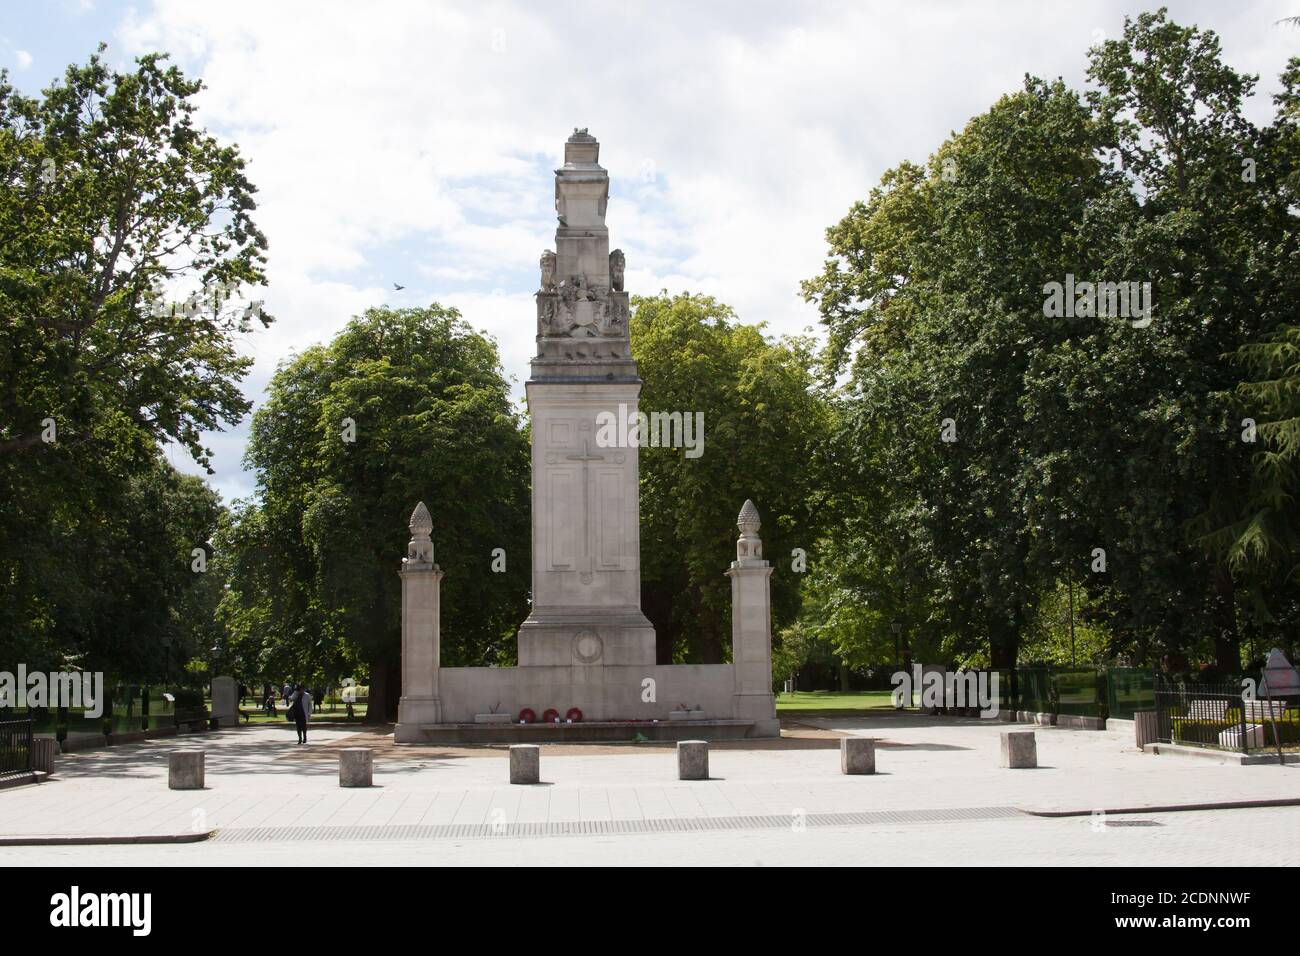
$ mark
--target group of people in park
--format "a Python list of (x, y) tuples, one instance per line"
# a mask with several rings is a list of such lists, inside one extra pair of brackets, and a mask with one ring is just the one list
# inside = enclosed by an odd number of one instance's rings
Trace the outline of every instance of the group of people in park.
[[(297, 729), (298, 743), (305, 744), (307, 724), (313, 709), (314, 701), (324, 696), (319, 690), (315, 696), (302, 684), (292, 684), (286, 681), (278, 692), (269, 684), (264, 685), (262, 707), (267, 716), (276, 717), (278, 712), (276, 708), (277, 698), (288, 707), (287, 718), (293, 721)], [(241, 686), (241, 698), (244, 690)]]

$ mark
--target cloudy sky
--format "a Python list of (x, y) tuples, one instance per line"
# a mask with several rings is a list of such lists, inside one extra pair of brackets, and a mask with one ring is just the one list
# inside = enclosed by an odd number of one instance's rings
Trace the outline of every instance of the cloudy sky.
[[(351, 317), (370, 305), (417, 306), (435, 300), (458, 307), (470, 323), (494, 335), (520, 398), (533, 346), (538, 255), (554, 243), (553, 172), (574, 126), (587, 126), (602, 142), (601, 162), (611, 172), (610, 244), (626, 250), (628, 290), (709, 292), (778, 333), (814, 326), (816, 312), (798, 296), (798, 282), (818, 271), (824, 252), (823, 233), (897, 161), (925, 159), (948, 134), (1018, 85), (1026, 72), (1083, 85), (1087, 46), (1121, 33), (1124, 16), (1154, 7), (1137, 2), (820, 3), (633, 0), (531, 3), (475, 2), (140, 2), (6, 0), (0, 26), (0, 60), (17, 86), (34, 93), (105, 40), (110, 60), (124, 69), (142, 52), (162, 50), (206, 83), (199, 120), (218, 136), (238, 143), (260, 195), (257, 221), (270, 240), (268, 308), (279, 321), (247, 343), (258, 364), (244, 388), (258, 402), (278, 361), (310, 344), (327, 340)], [(1251, 116), (1266, 123), (1280, 70), (1300, 49), (1300, 30), (1274, 22), (1300, 12), (1300, 1), (1168, 3), (1173, 19), (1218, 31), (1229, 64), (1261, 77)], [(217, 473), (210, 479), (228, 500), (252, 491), (252, 476), (241, 468), (247, 423), (209, 438)], [(182, 451), (173, 452), (177, 468), (197, 470)]]

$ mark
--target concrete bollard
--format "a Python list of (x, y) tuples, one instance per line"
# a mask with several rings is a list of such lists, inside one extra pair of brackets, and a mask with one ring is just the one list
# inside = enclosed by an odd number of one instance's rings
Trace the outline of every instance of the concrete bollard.
[(204, 789), (205, 783), (205, 750), (186, 750), (184, 751), (174, 751), (169, 754), (169, 788), (181, 790)]
[(1035, 731), (1007, 731), (1001, 733), (1001, 767), (1018, 769), (1037, 768), (1036, 742)]
[(364, 788), (372, 786), (373, 765), (372, 750), (368, 748), (354, 747), (356, 748), (344, 748), (339, 751), (339, 786), (347, 788)]
[(704, 780), (709, 778), (709, 754), (707, 741), (692, 740), (677, 742), (678, 772), (680, 780)]
[(841, 739), (840, 755), (841, 759), (841, 773), (850, 775), (875, 773), (875, 739), (862, 737), (846, 737)]
[(1138, 711), (1134, 713), (1135, 742), (1138, 749), (1142, 749), (1147, 744), (1156, 742), (1159, 738), (1156, 710), (1147, 711)]
[(58, 749), (58, 742), (53, 738), (43, 738), (39, 737), (33, 739), (32, 744), (33, 769), (51, 775), (54, 771), (55, 756)]
[(523, 744), (509, 746), (509, 779), (511, 784), (536, 784), (540, 782), (540, 750), (537, 745)]

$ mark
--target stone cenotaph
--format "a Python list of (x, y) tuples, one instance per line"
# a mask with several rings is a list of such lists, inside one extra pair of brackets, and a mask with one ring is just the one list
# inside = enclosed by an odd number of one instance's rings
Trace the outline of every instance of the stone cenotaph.
[(654, 628), (640, 608), (638, 441), (612, 447), (598, 440), (600, 416), (636, 416), (641, 383), (629, 344), (629, 297), (624, 288), (624, 254), (610, 247), (606, 217), (610, 177), (599, 164), (599, 142), (583, 128), (565, 142), (564, 163), (555, 173), (556, 247), (542, 254), (540, 287), (536, 294), (536, 352), (525, 389), (531, 422), (532, 611), (518, 630), (518, 667), (442, 668), (439, 657), (441, 571), (433, 561), (432, 517), (422, 501), (410, 517), (411, 543), (402, 566), (402, 692), (396, 736), (397, 742), (524, 741), (551, 739), (681, 739), (779, 735), (771, 682), (770, 565), (762, 559), (758, 511), (748, 500), (740, 512), (736, 560), (726, 572), (733, 582), (733, 664), (656, 665)]

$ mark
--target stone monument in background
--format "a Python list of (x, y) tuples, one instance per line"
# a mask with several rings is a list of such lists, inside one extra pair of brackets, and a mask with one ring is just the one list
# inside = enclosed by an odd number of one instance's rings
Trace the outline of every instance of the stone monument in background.
[(556, 249), (542, 254), (543, 269), (537, 301), (537, 351), (525, 389), (532, 426), (532, 612), (519, 630), (519, 665), (654, 665), (656, 635), (640, 606), (638, 447), (598, 448), (597, 417), (601, 412), (637, 411), (641, 382), (630, 351), (628, 294), (623, 288), (623, 253), (610, 251), (606, 214), (610, 177), (599, 164), (599, 142), (585, 130), (576, 130), (565, 144), (564, 165), (555, 172)]
[[(634, 437), (613, 447), (598, 438), (598, 421), (636, 416), (641, 384), (630, 349), (628, 293), (624, 289), (625, 256), (611, 249), (605, 218), (609, 194), (609, 175), (599, 164), (599, 142), (583, 128), (569, 138), (555, 179), (556, 247), (542, 253), (536, 304), (536, 353), (525, 389), (531, 422), (532, 610), (518, 631), (518, 667), (442, 668), (439, 657), (441, 572), (433, 561), (433, 517), (421, 501), (410, 518), (411, 542), (402, 567), (402, 692), (396, 736), (398, 742), (504, 741), (550, 739), (601, 739), (778, 736), (771, 682), (770, 567), (762, 558), (758, 510), (747, 500), (740, 514), (736, 561), (731, 566), (734, 664), (658, 665), (655, 660), (655, 632), (640, 607), (639, 446)], [(545, 725), (538, 722), (548, 710), (560, 716)]]
[(211, 704), (211, 716), (217, 720), (219, 727), (239, 726), (239, 716), (238, 684), (234, 677), (224, 676), (213, 677), (210, 683)]

